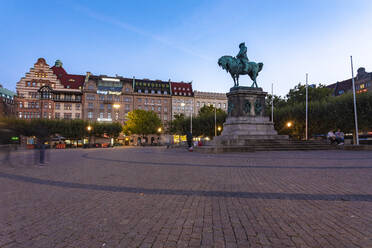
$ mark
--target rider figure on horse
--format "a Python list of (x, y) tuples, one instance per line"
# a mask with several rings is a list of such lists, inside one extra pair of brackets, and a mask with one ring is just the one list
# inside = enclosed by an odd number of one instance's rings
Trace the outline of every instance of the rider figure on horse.
[(239, 46), (240, 50), (236, 57), (237, 58), (240, 60), (243, 66), (243, 71), (247, 71), (248, 69), (248, 64), (249, 60), (247, 56), (247, 47), (246, 47), (244, 42), (242, 42)]

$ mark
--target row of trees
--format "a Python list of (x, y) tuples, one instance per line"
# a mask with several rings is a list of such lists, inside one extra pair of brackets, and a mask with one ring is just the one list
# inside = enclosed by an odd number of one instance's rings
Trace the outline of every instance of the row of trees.
[[(193, 136), (202, 136), (213, 137), (215, 130), (215, 110), (216, 112), (216, 122), (217, 126), (222, 126), (225, 121), (227, 115), (226, 112), (221, 109), (216, 109), (212, 106), (203, 106), (199, 111), (197, 116), (193, 118), (192, 122), (193, 128)], [(176, 116), (174, 120), (170, 124), (169, 133), (176, 134), (184, 135), (190, 128), (191, 122), (190, 117), (186, 117), (182, 114)]]
[[(309, 136), (319, 134), (326, 134), (329, 130), (339, 128), (344, 132), (353, 132), (355, 128), (354, 123), (354, 112), (353, 97), (352, 93), (347, 93), (336, 97), (332, 96), (332, 90), (323, 85), (308, 88), (308, 121), (308, 130)], [(285, 98), (274, 96), (274, 117), (275, 129), (281, 134), (288, 134), (302, 138), (305, 136), (306, 114), (305, 98), (306, 90), (305, 85), (299, 84), (287, 94)], [(368, 93), (361, 93), (356, 95), (359, 129), (362, 131), (370, 131), (372, 124), (372, 95)], [(270, 116), (271, 110), (271, 95), (268, 96), (266, 104), (266, 114)], [(290, 128), (285, 125), (291, 121), (293, 125)]]
[(41, 141), (45, 141), (56, 135), (72, 140), (77, 140), (89, 136), (100, 137), (104, 136), (114, 138), (118, 137), (122, 130), (121, 124), (117, 123), (92, 123), (82, 120), (61, 120), (39, 119), (28, 120), (18, 119), (6, 118), (0, 120), (1, 130), (3, 137), (12, 136), (35, 136)]

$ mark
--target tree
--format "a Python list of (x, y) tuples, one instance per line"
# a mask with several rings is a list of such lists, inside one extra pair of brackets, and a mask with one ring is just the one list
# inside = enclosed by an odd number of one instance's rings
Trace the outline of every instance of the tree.
[[(308, 100), (309, 102), (314, 101), (321, 101), (326, 99), (332, 95), (332, 90), (328, 88), (324, 85), (320, 84), (318, 86), (312, 87), (308, 86)], [(292, 104), (301, 103), (306, 101), (306, 85), (303, 85), (299, 83), (299, 84), (289, 91), (289, 92), (286, 96), (288, 104)]]
[(157, 130), (162, 127), (162, 124), (160, 119), (158, 115), (153, 111), (149, 111), (141, 110), (138, 109), (128, 113), (128, 118), (129, 118), (124, 127), (124, 133), (127, 135), (136, 134), (141, 136), (144, 137), (151, 134), (155, 134), (159, 131)]
[[(309, 102), (309, 134), (326, 134), (329, 130), (339, 128), (345, 132), (355, 132), (354, 120), (353, 97), (351, 92), (337, 97), (331, 96), (325, 99)], [(292, 104), (288, 104), (275, 110), (274, 118), (275, 128), (280, 134), (288, 134), (299, 137), (304, 137), (305, 133), (305, 102), (299, 102)], [(372, 124), (372, 95), (368, 93), (362, 93), (356, 95), (359, 129), (362, 131), (370, 131)], [(289, 121), (293, 122), (293, 127), (287, 129), (286, 124)]]
[[(203, 106), (199, 111), (197, 116), (192, 120), (193, 124), (193, 136), (205, 136), (212, 137), (214, 136), (215, 122), (214, 116), (215, 114), (215, 107), (211, 106)], [(183, 114), (175, 116), (175, 119), (171, 123), (170, 132), (174, 134), (179, 134), (184, 135), (190, 128), (190, 121), (191, 123), (190, 117), (185, 117)], [(226, 112), (221, 109), (216, 109), (216, 120), (217, 126), (222, 126), (225, 121), (227, 115)]]

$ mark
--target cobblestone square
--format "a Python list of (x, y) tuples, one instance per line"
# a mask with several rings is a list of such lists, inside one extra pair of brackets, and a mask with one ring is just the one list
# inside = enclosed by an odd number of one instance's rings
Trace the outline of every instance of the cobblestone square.
[(12, 154), (12, 166), (0, 161), (0, 248), (63, 247), (88, 248), (141, 247), (227, 247), (332, 247), (337, 248), (372, 247), (372, 153), (368, 151), (344, 151), (340, 150), (324, 151), (258, 152), (253, 153), (209, 154), (190, 153), (182, 149), (158, 148), (126, 148), (51, 150), (49, 154), (49, 163), (43, 167), (33, 164), (33, 151), (22, 151)]

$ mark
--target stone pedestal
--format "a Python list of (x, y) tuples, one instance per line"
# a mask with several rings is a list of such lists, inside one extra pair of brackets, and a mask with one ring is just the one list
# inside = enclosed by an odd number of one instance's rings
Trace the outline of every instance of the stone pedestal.
[(265, 98), (267, 93), (262, 90), (262, 88), (240, 87), (232, 87), (227, 95), (228, 99), (228, 115), (221, 135), (215, 138), (215, 144), (232, 145), (246, 145), (248, 140), (252, 141), (255, 140), (271, 140), (284, 139), (288, 140), (288, 136), (284, 135), (278, 135), (276, 130), (274, 128), (274, 124), (270, 121), (269, 117), (265, 116)]

